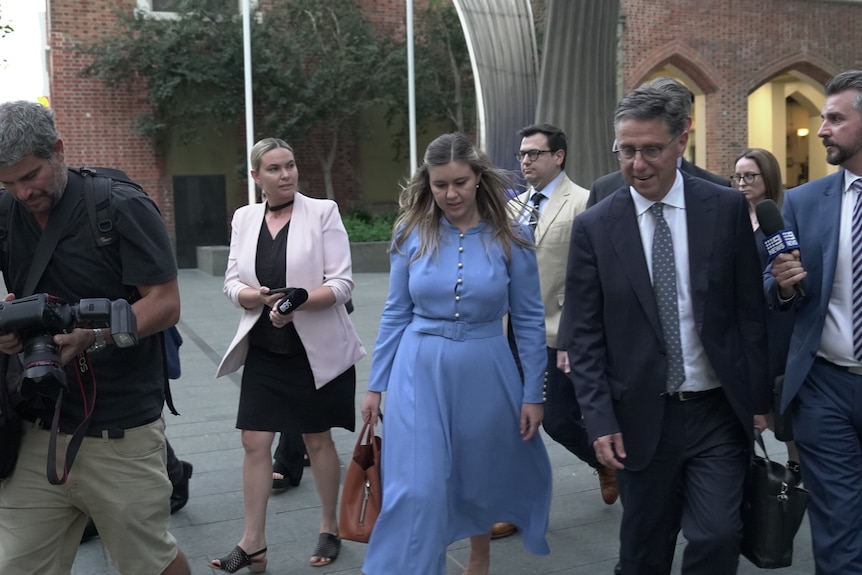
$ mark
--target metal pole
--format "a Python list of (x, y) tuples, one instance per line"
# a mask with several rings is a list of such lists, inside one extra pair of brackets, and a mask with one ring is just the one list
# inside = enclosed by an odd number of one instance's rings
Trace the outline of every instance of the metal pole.
[(250, 9), (249, 4), (251, 0), (243, 0), (242, 4), (243, 8), (243, 42), (244, 64), (245, 110), (246, 138), (247, 151), (246, 153), (247, 169), (248, 191), (248, 203), (252, 204), (256, 203), (256, 193), (255, 184), (250, 174), (251, 168), (249, 155), (254, 143), (254, 127), (252, 91), (252, 73), (251, 50), (250, 17)]
[(414, 53), (413, 18), (413, 0), (406, 0), (406, 27), (407, 49), (408, 71), (408, 109), (410, 156), (410, 177), (416, 172), (417, 168), (416, 114), (415, 92)]

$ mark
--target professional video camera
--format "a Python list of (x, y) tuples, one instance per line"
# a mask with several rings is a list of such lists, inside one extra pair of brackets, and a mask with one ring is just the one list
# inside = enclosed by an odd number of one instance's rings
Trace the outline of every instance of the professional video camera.
[(128, 302), (124, 300), (111, 300), (104, 298), (81, 299), (78, 304), (70, 305), (57, 297), (42, 293), (23, 298), (0, 302), (0, 332), (17, 332), (24, 348), (21, 357), (23, 376), (21, 387), (21, 397), (26, 399), (38, 394), (53, 396), (62, 388), (67, 389), (65, 372), (60, 362), (59, 349), (52, 339), (55, 334), (70, 332), (74, 327), (101, 328), (110, 328), (114, 343), (120, 348), (137, 344), (137, 333), (135, 317)]

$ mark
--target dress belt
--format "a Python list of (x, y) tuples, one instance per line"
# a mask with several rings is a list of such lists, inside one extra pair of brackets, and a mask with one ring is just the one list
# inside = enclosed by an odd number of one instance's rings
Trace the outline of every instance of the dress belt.
[(464, 341), (468, 339), (477, 339), (488, 338), (502, 335), (502, 320), (498, 319), (487, 322), (470, 323), (462, 321), (455, 321), (427, 318), (420, 316), (414, 316), (412, 323), (412, 329), (417, 332), (445, 337), (454, 341)]
[(819, 362), (833, 368), (850, 373), (856, 375), (862, 375), (862, 366), (844, 366), (838, 365), (820, 356), (815, 357), (815, 361)]
[(695, 400), (705, 399), (717, 393), (722, 391), (722, 386), (711, 388), (711, 389), (700, 391), (678, 391), (671, 393), (664, 392), (664, 394), (667, 398), (683, 402)]

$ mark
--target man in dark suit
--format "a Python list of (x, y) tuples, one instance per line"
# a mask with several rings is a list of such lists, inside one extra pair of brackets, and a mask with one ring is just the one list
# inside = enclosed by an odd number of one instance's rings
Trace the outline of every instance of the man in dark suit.
[(794, 309), (796, 316), (786, 368), (781, 409), (790, 408), (804, 483), (810, 494), (808, 513), (817, 574), (862, 574), (862, 408), (859, 392), (862, 387), (862, 249), (862, 118), (862, 71), (854, 70), (841, 73), (826, 82), (826, 99), (821, 116), (823, 120), (818, 134), (826, 148), (828, 163), (844, 168), (838, 172), (787, 191), (783, 206), (784, 226), (795, 231), (800, 249), (778, 255), (764, 275), (769, 305), (781, 309)]
[(653, 86), (643, 86), (622, 99), (613, 118), (622, 173), (628, 185), (574, 219), (559, 342), (569, 354), (571, 374), (588, 431), (601, 464), (616, 468), (620, 495), (624, 509), (620, 531), (623, 574), (670, 574), (676, 536), (681, 527), (688, 541), (683, 560), (683, 573), (736, 574), (742, 529), (740, 507), (753, 427), (765, 428), (770, 389), (760, 265), (744, 197), (709, 182), (680, 173), (676, 164), (688, 141), (688, 112), (680, 100)]
[[(620, 170), (597, 178), (591, 187), (587, 206), (591, 207), (620, 188), (628, 187)], [(685, 106), (687, 118), (686, 132), (691, 128), (691, 107), (694, 97), (691, 91), (677, 80), (667, 77), (659, 77), (648, 84), (680, 99), (680, 103)], [(731, 185), (729, 179), (711, 173), (689, 162), (680, 155), (677, 167), (684, 173), (727, 187)]]

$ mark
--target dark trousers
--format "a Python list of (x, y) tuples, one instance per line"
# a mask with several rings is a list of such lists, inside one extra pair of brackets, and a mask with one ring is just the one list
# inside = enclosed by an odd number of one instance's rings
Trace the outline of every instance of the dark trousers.
[(172, 485), (176, 485), (184, 480), (184, 473), (182, 463), (177, 457), (169, 441), (166, 440), (167, 456), (167, 472)]
[(862, 573), (862, 478), (862, 376), (852, 374), (818, 358), (814, 363), (791, 405), (793, 421), (794, 437), (800, 456), (804, 485), (809, 492), (808, 514), (817, 575), (857, 575)]
[(572, 381), (567, 375), (556, 367), (557, 349), (548, 348), (548, 364), (545, 380), (545, 405), (543, 423), (544, 430), (550, 437), (592, 468), (597, 469), (602, 467), (598, 461), (594, 449), (587, 433)]
[(279, 439), (274, 456), (275, 463), (274, 470), (283, 474), (296, 485), (298, 485), (303, 475), (304, 465), (304, 460), (306, 453), (306, 449), (301, 433), (292, 431), (284, 431), (280, 433)]
[(665, 410), (663, 429), (653, 460), (641, 471), (619, 470), (617, 476), (623, 511), (620, 531), (622, 572), (626, 575), (668, 575), (671, 571), (677, 535), (681, 527), (687, 542), (683, 557), (682, 574), (732, 575), (737, 572), (742, 526), (740, 510), (744, 480), (750, 453), (748, 436), (722, 392), (718, 391), (684, 403), (668, 398)]

